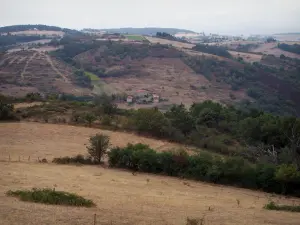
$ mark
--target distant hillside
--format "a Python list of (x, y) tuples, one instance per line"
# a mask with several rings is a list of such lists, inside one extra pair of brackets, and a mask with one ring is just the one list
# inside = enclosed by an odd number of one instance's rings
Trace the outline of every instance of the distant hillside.
[(0, 33), (12, 32), (16, 32), (30, 30), (34, 29), (50, 31), (61, 31), (67, 33), (78, 33), (79, 31), (66, 28), (63, 28), (55, 26), (51, 26), (39, 24), (33, 25), (35, 24), (30, 24), (32, 25), (16, 25), (0, 27)]
[(279, 33), (273, 35), (300, 35), (300, 32), (293, 32), (289, 33)]
[(87, 28), (82, 30), (83, 31), (104, 31), (112, 33), (127, 33), (132, 34), (149, 35), (156, 35), (157, 32), (164, 32), (173, 35), (179, 32), (181, 32), (196, 33), (193, 31), (183, 29), (171, 28), (160, 28), (150, 27), (148, 28), (121, 28), (103, 29), (91, 29)]
[(0, 56), (0, 93), (3, 94), (13, 96), (22, 96), (30, 92), (51, 93), (65, 93), (77, 96), (84, 96), (92, 94), (90, 80), (84, 75), (69, 65), (66, 64), (44, 52), (32, 51), (28, 51), (20, 51), (2, 54)]

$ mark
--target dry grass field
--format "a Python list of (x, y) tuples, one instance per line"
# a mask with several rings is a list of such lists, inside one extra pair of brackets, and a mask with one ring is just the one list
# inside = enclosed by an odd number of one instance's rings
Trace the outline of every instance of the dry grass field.
[(286, 56), (291, 58), (295, 58), (300, 59), (300, 55), (298, 54), (293, 53), (285, 51), (282, 50), (277, 47), (278, 43), (264, 43), (266, 44), (262, 44), (257, 48), (252, 50), (252, 52), (258, 52), (260, 53), (273, 55), (277, 57), (280, 57), (281, 53), (282, 54)]
[[(33, 162), (9, 162), (3, 159), (0, 163), (0, 225), (38, 225), (42, 224), (73, 225), (84, 225), (93, 224), (93, 215), (97, 214), (97, 225), (184, 225), (187, 217), (198, 218), (204, 217), (204, 225), (294, 225), (299, 224), (300, 215), (296, 213), (268, 211), (262, 207), (270, 200), (283, 204), (300, 204), (300, 199), (287, 198), (259, 192), (198, 182), (181, 180), (180, 179), (139, 173), (134, 177), (131, 172), (121, 170), (107, 169), (95, 166), (67, 166), (50, 164), (41, 164)], [(88, 136), (101, 130), (69, 126), (31, 123), (1, 123), (0, 128), (0, 149), (2, 156), (6, 154), (47, 157), (71, 155), (85, 152), (84, 144), (88, 142)], [(5, 196), (6, 190), (29, 189), (34, 187), (41, 188), (47, 187), (76, 193), (92, 200), (98, 205), (94, 208), (79, 208), (60, 206), (55, 206), (23, 202), (14, 198)], [(168, 143), (147, 138), (143, 138), (128, 134), (106, 131), (101, 131), (110, 135), (113, 145), (123, 145), (129, 141), (146, 143), (155, 148), (170, 146)]]
[(262, 55), (247, 53), (233, 51), (229, 51), (230, 54), (235, 58), (237, 58), (242, 57), (245, 62), (251, 63), (256, 62), (260, 62), (262, 58)]
[[(97, 225), (185, 225), (185, 217), (200, 218), (204, 217), (204, 224), (213, 225), (298, 225), (300, 217), (298, 213), (269, 211), (262, 208), (271, 199), (282, 204), (300, 204), (298, 199), (288, 199), (263, 193), (229, 187), (206, 184), (200, 182), (186, 181), (174, 178), (144, 174), (138, 174), (134, 177), (131, 172), (88, 166), (63, 166), (48, 164), (10, 162), (0, 162), (0, 225), (38, 225), (42, 224), (73, 225), (82, 225), (93, 224), (93, 215), (97, 213)], [(42, 188), (47, 187), (76, 193), (92, 200), (96, 203), (97, 207), (88, 209), (59, 206), (54, 206), (22, 202), (16, 199), (4, 196), (6, 191), (20, 189), (29, 189), (34, 187)]]
[(25, 103), (18, 103), (14, 104), (14, 108), (17, 109), (26, 108), (34, 106), (43, 104), (43, 102), (32, 102), (28, 103), (24, 102)]
[(134, 134), (82, 127), (64, 125), (32, 123), (26, 122), (22, 122), (18, 123), (0, 123), (0, 160), (7, 160), (10, 154), (11, 160), (18, 160), (20, 155), (21, 159), (27, 161), (29, 155), (32, 159), (43, 158), (50, 160), (55, 157), (70, 156), (80, 154), (85, 154), (87, 151), (85, 145), (88, 144), (89, 137), (98, 133), (103, 133), (109, 135), (113, 146), (126, 146), (128, 142), (133, 144), (140, 143), (146, 144), (157, 150), (167, 150), (182, 147), (184, 147), (177, 144), (167, 142), (135, 135)]
[(27, 36), (34, 35), (38, 35), (55, 36), (63, 36), (65, 33), (62, 31), (56, 31), (40, 30), (25, 30), (27, 31), (23, 31), (11, 32), (12, 35), (29, 35)]
[(159, 43), (160, 44), (171, 45), (175, 47), (180, 49), (183, 48), (191, 49), (192, 48), (196, 45), (194, 44), (186, 43), (175, 41), (159, 38), (153, 37), (152, 37), (145, 37), (149, 42), (155, 44)]

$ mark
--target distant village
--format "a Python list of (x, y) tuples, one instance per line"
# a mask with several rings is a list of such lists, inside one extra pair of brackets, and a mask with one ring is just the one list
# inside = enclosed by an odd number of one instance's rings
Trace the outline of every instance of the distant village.
[(126, 101), (129, 104), (135, 104), (133, 103), (140, 104), (144, 104), (159, 103), (160, 101), (160, 96), (157, 94), (152, 93), (146, 90), (138, 90), (137, 92), (132, 95), (128, 95)]

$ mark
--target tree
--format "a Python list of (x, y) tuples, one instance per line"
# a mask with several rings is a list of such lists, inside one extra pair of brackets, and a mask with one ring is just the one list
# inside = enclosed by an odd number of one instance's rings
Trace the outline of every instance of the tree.
[(283, 121), (283, 129), (282, 129), (287, 141), (287, 146), (288, 146), (287, 150), (288, 150), (293, 159), (293, 163), (297, 168), (299, 171), (300, 167), (300, 120), (296, 118), (285, 118)]
[(184, 134), (186, 135), (191, 132), (194, 127), (194, 122), (192, 117), (188, 111), (183, 104), (179, 105), (173, 105), (171, 109), (165, 113), (165, 115), (171, 122), (172, 126), (180, 130)]
[(88, 124), (90, 128), (91, 126), (91, 125), (96, 119), (95, 115), (94, 115), (90, 113), (86, 113), (85, 116), (85, 120)]
[(134, 124), (136, 129), (140, 132), (145, 132), (151, 134), (155, 136), (162, 137), (165, 133), (165, 129), (169, 124), (168, 120), (167, 119), (162, 112), (154, 108), (152, 109), (138, 109), (135, 113), (133, 117)]
[(93, 157), (96, 162), (100, 163), (103, 156), (106, 154), (107, 150), (110, 146), (110, 140), (109, 136), (102, 134), (97, 134), (94, 136), (90, 137), (90, 146), (87, 146), (87, 149), (90, 156)]
[(14, 110), (14, 106), (12, 104), (2, 103), (0, 100), (0, 120), (11, 120), (15, 118)]
[(105, 114), (111, 115), (116, 113), (117, 111), (117, 105), (113, 103), (113, 97), (105, 94), (102, 95), (95, 98), (95, 104), (101, 108)]

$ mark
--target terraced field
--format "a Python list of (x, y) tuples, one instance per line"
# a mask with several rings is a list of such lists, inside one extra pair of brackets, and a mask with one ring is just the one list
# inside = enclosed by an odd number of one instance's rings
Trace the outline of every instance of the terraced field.
[(77, 95), (88, 95), (92, 92), (89, 89), (80, 87), (75, 84), (75, 77), (73, 73), (73, 68), (66, 64), (48, 55), (47, 53), (35, 51), (17, 51), (6, 54), (0, 58), (0, 92), (8, 95), (21, 96), (29, 92), (42, 92), (46, 93), (53, 92), (62, 92)]

